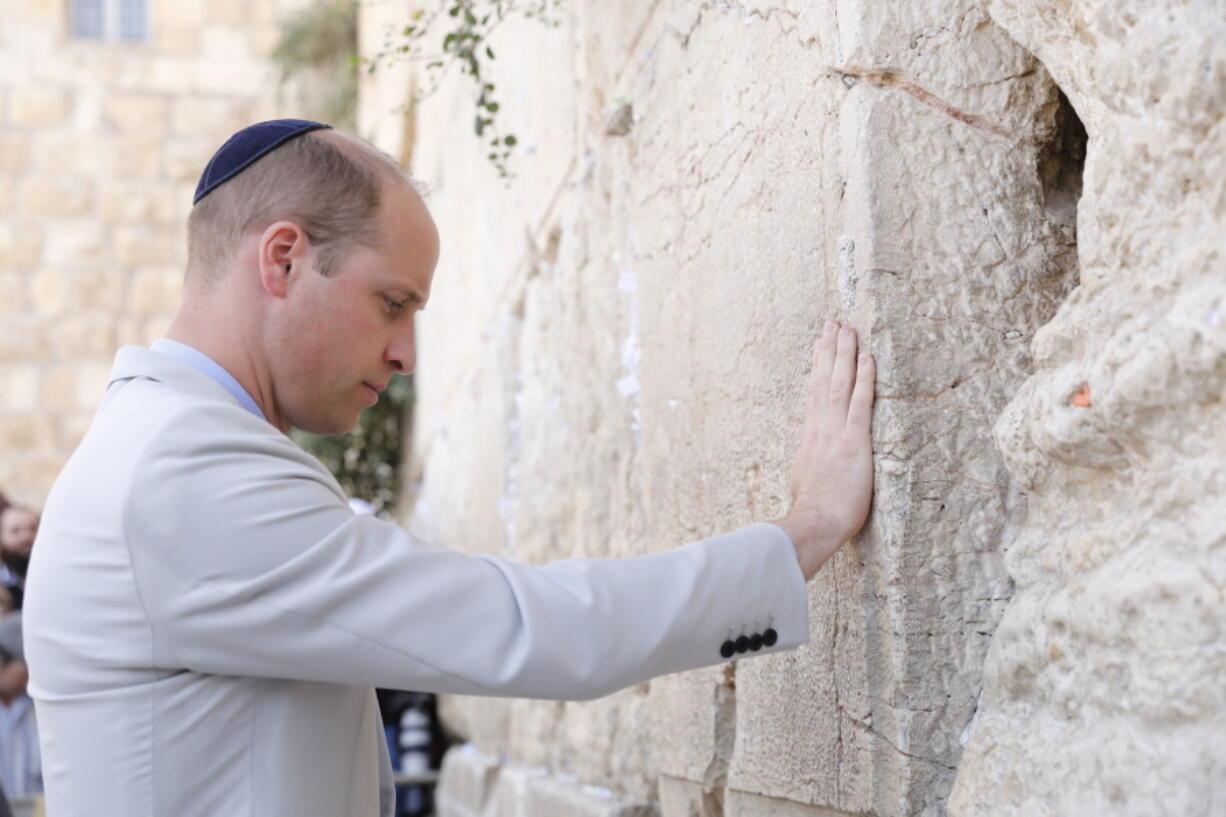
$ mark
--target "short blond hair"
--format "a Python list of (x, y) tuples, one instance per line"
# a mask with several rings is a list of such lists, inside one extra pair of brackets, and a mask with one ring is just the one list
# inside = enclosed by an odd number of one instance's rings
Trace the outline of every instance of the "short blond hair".
[(385, 184), (402, 183), (415, 188), (404, 169), (388, 154), (347, 133), (329, 130), (308, 132), (281, 145), (205, 196), (194, 206), (188, 217), (188, 279), (210, 284), (221, 278), (230, 264), (239, 241), (250, 231), (260, 231), (278, 220), (290, 220), (302, 227), (316, 251), (316, 270), (329, 276), (347, 252), (357, 246), (376, 246), (380, 238), (377, 217)]

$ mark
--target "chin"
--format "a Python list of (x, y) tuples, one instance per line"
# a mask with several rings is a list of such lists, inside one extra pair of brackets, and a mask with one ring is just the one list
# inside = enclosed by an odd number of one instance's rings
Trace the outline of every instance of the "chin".
[(302, 423), (293, 423), (294, 427), (312, 434), (327, 436), (348, 434), (357, 429), (359, 425), (358, 421), (360, 414), (347, 417), (325, 417), (303, 418)]

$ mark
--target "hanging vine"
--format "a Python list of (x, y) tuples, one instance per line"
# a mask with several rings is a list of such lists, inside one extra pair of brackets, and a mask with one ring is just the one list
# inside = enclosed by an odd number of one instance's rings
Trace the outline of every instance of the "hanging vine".
[(415, 105), (435, 92), (449, 73), (457, 69), (471, 80), (475, 109), (473, 121), (474, 135), (487, 146), (487, 157), (502, 178), (509, 179), (512, 175), (509, 164), (512, 151), (519, 141), (515, 134), (503, 130), (499, 116), (502, 107), (497, 97), (497, 85), (488, 78), (488, 65), (497, 58), (489, 41), (491, 35), (501, 24), (515, 16), (535, 20), (548, 27), (557, 27), (556, 14), (563, 0), (442, 0), (429, 9), (420, 8), (411, 13), (408, 23), (397, 34), (389, 35), (379, 53), (364, 62), (368, 71), (373, 73), (380, 65), (403, 59), (425, 62), (428, 79), (423, 90), (415, 92), (410, 104)]

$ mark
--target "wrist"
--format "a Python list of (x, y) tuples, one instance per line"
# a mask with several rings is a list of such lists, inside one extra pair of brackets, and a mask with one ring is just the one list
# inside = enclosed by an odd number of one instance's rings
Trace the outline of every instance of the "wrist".
[(796, 514), (790, 514), (781, 519), (771, 522), (787, 532), (794, 545), (800, 567), (806, 581), (810, 580), (844, 542), (839, 539), (813, 520)]

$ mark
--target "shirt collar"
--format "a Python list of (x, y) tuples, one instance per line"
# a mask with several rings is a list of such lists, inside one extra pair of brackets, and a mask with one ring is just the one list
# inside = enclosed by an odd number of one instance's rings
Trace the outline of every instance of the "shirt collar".
[(169, 339), (158, 339), (150, 346), (150, 350), (167, 356), (177, 360), (208, 376), (228, 391), (248, 411), (267, 422), (267, 417), (252, 397), (234, 377), (220, 365), (202, 352), (188, 345)]

